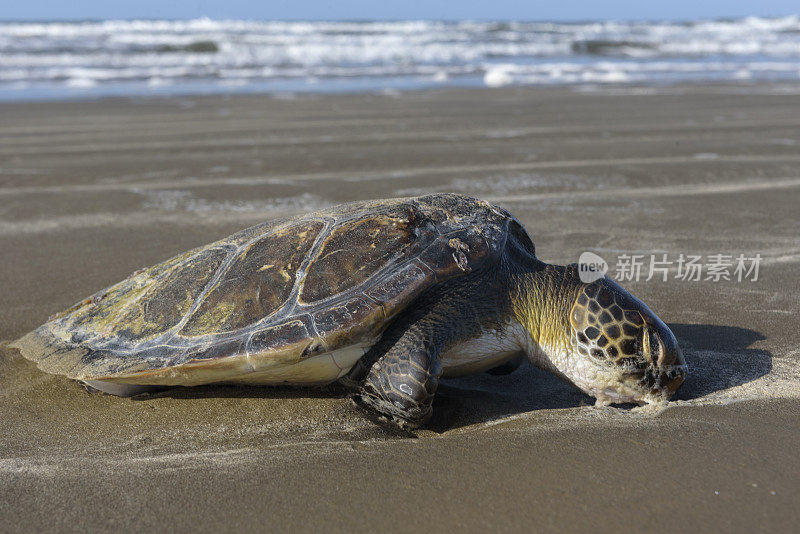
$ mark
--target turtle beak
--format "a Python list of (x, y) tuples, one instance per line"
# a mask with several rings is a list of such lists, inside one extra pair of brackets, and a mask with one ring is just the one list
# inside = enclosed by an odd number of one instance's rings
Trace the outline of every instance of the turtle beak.
[(667, 400), (671, 398), (684, 381), (687, 375), (688, 368), (681, 350), (674, 335), (666, 325), (662, 323), (648, 326), (648, 328), (655, 331), (655, 337), (658, 345), (650, 348), (653, 352), (650, 356), (655, 368), (654, 373), (656, 377), (655, 388), (660, 396)]
[(659, 324), (648, 323), (643, 332), (644, 359), (649, 365), (627, 374), (621, 381), (630, 389), (637, 392), (630, 400), (641, 404), (645, 403), (666, 402), (673, 396), (685, 380), (688, 370), (685, 360), (674, 336), (667, 326), (663, 323)]
[(621, 384), (613, 391), (609, 389), (605, 391), (603, 396), (616, 402), (630, 402), (642, 405), (650, 403), (663, 403), (669, 401), (685, 380), (687, 373), (687, 366), (678, 364), (657, 368), (653, 367), (643, 370), (626, 373), (621, 380)]
[(688, 369), (682, 357), (673, 364), (663, 366), (653, 367), (630, 374), (625, 382), (635, 389), (641, 392), (633, 400), (640, 403), (663, 402), (669, 401), (685, 380)]

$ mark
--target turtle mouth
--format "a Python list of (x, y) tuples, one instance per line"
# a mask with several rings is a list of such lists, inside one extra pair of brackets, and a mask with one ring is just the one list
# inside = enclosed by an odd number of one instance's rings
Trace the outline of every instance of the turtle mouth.
[(600, 362), (590, 358), (577, 358), (567, 362), (562, 371), (556, 368), (556, 373), (590, 396), (595, 397), (600, 405), (629, 403), (642, 405), (647, 404), (663, 404), (670, 400), (687, 376), (688, 368), (684, 362), (677, 364), (641, 367), (612, 365), (606, 362)]
[(650, 404), (662, 404), (668, 402), (683, 382), (687, 374), (687, 366), (683, 364), (673, 366), (625, 372), (613, 379), (606, 380), (586, 387), (579, 387), (589, 394), (595, 397), (600, 405), (609, 404), (623, 404), (628, 403), (641, 405)]
[(627, 373), (623, 376), (622, 381), (626, 388), (634, 390), (635, 394), (630, 396), (632, 402), (643, 404), (661, 403), (669, 401), (685, 380), (689, 369), (685, 363), (678, 365), (672, 365), (655, 368), (649, 368), (631, 373)]
[(677, 390), (686, 378), (688, 371), (688, 366), (684, 364), (677, 365), (663, 366), (656, 368), (648, 368), (637, 376), (639, 384), (649, 390), (655, 390), (667, 392), (671, 394)]

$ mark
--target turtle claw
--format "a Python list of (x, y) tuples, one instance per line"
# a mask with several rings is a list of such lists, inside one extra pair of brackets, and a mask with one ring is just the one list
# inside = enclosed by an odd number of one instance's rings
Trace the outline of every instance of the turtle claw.
[(362, 392), (351, 397), (356, 406), (370, 419), (385, 428), (396, 431), (409, 432), (419, 428), (423, 425), (430, 419), (432, 413), (432, 409), (429, 405), (427, 408), (420, 407), (409, 411), (402, 410), (396, 406), (384, 400)]

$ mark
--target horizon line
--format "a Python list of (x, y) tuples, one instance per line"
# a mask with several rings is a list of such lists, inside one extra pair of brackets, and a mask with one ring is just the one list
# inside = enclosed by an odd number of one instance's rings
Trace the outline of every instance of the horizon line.
[(661, 23), (731, 22), (745, 20), (750, 18), (765, 19), (778, 19), (796, 17), (800, 17), (800, 11), (792, 13), (763, 15), (751, 15), (730, 16), (722, 15), (714, 17), (703, 16), (696, 18), (588, 18), (581, 19), (575, 18), (532, 19), (520, 18), (452, 18), (343, 18), (339, 19), (321, 18), (261, 18), (215, 17), (204, 15), (184, 17), (125, 17), (103, 18), (88, 17), (78, 18), (56, 18), (48, 19), (20, 18), (0, 19), (0, 24), (16, 23), (21, 24), (78, 23), (90, 23), (114, 21), (132, 22), (139, 21), (146, 21), (150, 22), (165, 21), (173, 22), (199, 20), (253, 22), (282, 22), (365, 23), (428, 22), (456, 23), (465, 22), (508, 23), (512, 22), (523, 23), (541, 23), (582, 24), (598, 22)]

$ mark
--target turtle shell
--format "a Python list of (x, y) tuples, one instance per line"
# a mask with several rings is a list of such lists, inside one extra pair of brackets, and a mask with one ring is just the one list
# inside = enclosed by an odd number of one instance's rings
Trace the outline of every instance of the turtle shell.
[[(277, 365), (290, 366), (320, 354), (359, 344), (366, 347), (375, 341), (389, 322), (424, 290), (453, 277), (462, 276), (498, 260), (504, 247), (510, 224), (515, 221), (509, 213), (480, 200), (450, 193), (422, 197), (349, 203), (299, 217), (263, 223), (132, 274), (128, 278), (73, 305), (15, 343), (25, 357), (35, 361), (45, 371), (83, 380), (107, 380), (138, 384), (167, 384), (188, 385), (232, 381)], [(291, 371), (283, 377), (291, 383)]]

